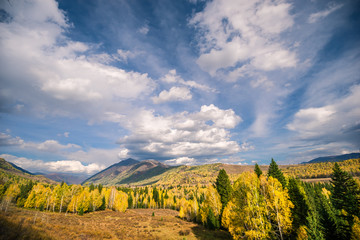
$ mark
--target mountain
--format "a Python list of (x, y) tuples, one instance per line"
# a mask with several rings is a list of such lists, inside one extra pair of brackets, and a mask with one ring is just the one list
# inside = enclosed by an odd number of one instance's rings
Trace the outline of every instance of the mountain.
[(167, 171), (171, 167), (164, 164), (160, 162), (153, 160), (149, 160), (139, 161), (129, 158), (113, 165), (105, 169), (89, 178), (82, 183), (84, 184), (88, 184), (92, 183), (95, 184), (112, 185), (127, 184), (135, 182), (139, 182), (159, 175)]
[(319, 157), (314, 159), (307, 162), (303, 162), (303, 164), (313, 163), (328, 162), (338, 162), (347, 160), (351, 159), (355, 159), (360, 158), (360, 153), (349, 153), (351, 154), (346, 154), (334, 156)]
[[(237, 175), (245, 171), (249, 171), (253, 170), (254, 166), (232, 165), (218, 163), (195, 166), (187, 166), (183, 165), (179, 166), (169, 166), (157, 161), (153, 160), (137, 161), (133, 159), (128, 159), (113, 165), (89, 178), (82, 183), (86, 185), (91, 184), (116, 185), (125, 184), (123, 185), (139, 186), (155, 184), (160, 185), (203, 184), (207, 184), (210, 182), (214, 182), (220, 169), (225, 169), (231, 178), (235, 181)], [(260, 166), (263, 171), (267, 170), (268, 166)]]
[(0, 178), (4, 179), (8, 178), (19, 177), (25, 179), (42, 182), (48, 183), (52, 183), (53, 184), (57, 182), (40, 175), (35, 175), (23, 169), (12, 163), (8, 162), (4, 159), (0, 157)]
[(73, 184), (81, 184), (85, 179), (89, 177), (89, 175), (78, 174), (68, 173), (39, 173), (37, 174), (42, 175), (49, 179), (53, 180), (57, 182), (62, 182), (62, 181), (68, 184), (68, 185)]

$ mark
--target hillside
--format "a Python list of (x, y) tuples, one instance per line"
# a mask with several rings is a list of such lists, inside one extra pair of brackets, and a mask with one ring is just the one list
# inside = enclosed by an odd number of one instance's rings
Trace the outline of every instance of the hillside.
[[(137, 161), (133, 159), (127, 159), (111, 166), (89, 178), (82, 183), (86, 185), (91, 183), (96, 184), (102, 184), (106, 186), (117, 185), (122, 185), (141, 186), (154, 184), (159, 185), (177, 185), (188, 184), (192, 185), (201, 184), (207, 184), (210, 182), (214, 182), (220, 169), (224, 168), (228, 173), (231, 179), (235, 180), (239, 173), (253, 170), (253, 166), (231, 165), (218, 163), (195, 166), (187, 166), (183, 165), (179, 166), (169, 166), (154, 160)], [(260, 166), (263, 171), (267, 170), (268, 166)]]
[(346, 154), (333, 156), (319, 157), (314, 159), (307, 162), (303, 162), (303, 164), (315, 163), (326, 162), (338, 162), (347, 160), (351, 159), (355, 159), (360, 158), (360, 153), (349, 153), (351, 154)]
[(19, 167), (12, 163), (8, 162), (4, 159), (0, 157), (0, 179), (5, 182), (9, 179), (14, 178), (21, 178), (36, 181), (48, 183), (56, 183), (56, 182), (43, 176), (39, 175), (35, 175)]
[[(92, 183), (94, 184), (113, 185), (128, 184), (135, 183), (150, 179), (154, 177), (162, 174), (168, 170), (173, 168), (157, 161), (153, 160), (136, 161), (136, 160), (129, 158), (113, 165), (94, 175), (83, 182), (83, 184), (88, 184)], [(152, 184), (151, 182), (147, 184)]]

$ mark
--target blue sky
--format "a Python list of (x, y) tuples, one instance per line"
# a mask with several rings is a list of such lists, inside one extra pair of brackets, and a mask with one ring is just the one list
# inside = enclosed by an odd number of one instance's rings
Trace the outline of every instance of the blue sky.
[(60, 172), (92, 174), (110, 165), (129, 157), (137, 159), (156, 159), (170, 165), (187, 164), (191, 165), (218, 162), (237, 164), (268, 164), (272, 157), (280, 164), (299, 163), (317, 157), (359, 151), (360, 145), (360, 5), (359, 1), (275, 1), (267, 0), (249, 1), (241, 0), (185, 1), (81, 1), (49, 0), (11, 1), (0, 2), (0, 156), (32, 172)]

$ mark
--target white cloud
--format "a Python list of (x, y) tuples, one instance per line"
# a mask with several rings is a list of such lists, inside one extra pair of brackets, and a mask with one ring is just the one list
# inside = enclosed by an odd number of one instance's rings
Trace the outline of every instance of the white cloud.
[(241, 121), (240, 117), (236, 115), (234, 111), (230, 109), (224, 110), (220, 109), (213, 105), (208, 106), (204, 105), (199, 112), (192, 113), (184, 112), (168, 116), (154, 115), (153, 112), (144, 110), (134, 117), (136, 121), (129, 119), (122, 124), (132, 133), (119, 140), (119, 144), (123, 147), (129, 150), (129, 155), (142, 158), (171, 159), (175, 159), (185, 157), (196, 159), (229, 155), (249, 149), (243, 148), (235, 141), (230, 140), (231, 135), (228, 129), (232, 129)]
[(179, 157), (181, 158), (172, 159), (164, 161), (165, 164), (172, 165), (194, 165), (196, 163), (196, 159), (187, 157)]
[(203, 91), (212, 92), (216, 92), (216, 90), (209, 87), (205, 85), (197, 83), (196, 81), (185, 81), (181, 76), (177, 75), (176, 71), (175, 69), (171, 69), (164, 77), (163, 76), (160, 80), (166, 83), (171, 83), (175, 84), (175, 83), (190, 87), (190, 88), (199, 89)]
[(241, 117), (237, 116), (233, 110), (232, 109), (224, 110), (220, 109), (212, 104), (208, 106), (205, 105), (201, 107), (201, 110), (197, 115), (198, 118), (206, 121), (212, 121), (214, 122), (214, 126), (222, 128), (226, 128), (230, 129), (235, 127), (238, 123), (242, 121)]
[(1, 154), (0, 157), (8, 161), (13, 163), (18, 166), (32, 172), (40, 172), (44, 173), (55, 172), (78, 173), (84, 173), (90, 175), (100, 171), (106, 167), (102, 164), (98, 164), (94, 163), (87, 165), (82, 164), (80, 161), (71, 161), (67, 160), (57, 161), (45, 162), (41, 160), (34, 160), (22, 157), (17, 157), (12, 155), (6, 154)]
[[(59, 10), (57, 1), (17, 1), (11, 4), (3, 4), (5, 11), (11, 16), (11, 20), (0, 24), (1, 37), (0, 42), (1, 57), (0, 76), (2, 83), (2, 91), (0, 91), (0, 97), (8, 102), (8, 106), (23, 105), (18, 110), (40, 115), (54, 115), (79, 117), (95, 121), (106, 121), (104, 111), (117, 113), (119, 114), (129, 108), (130, 101), (150, 94), (154, 87), (154, 82), (145, 74), (128, 71), (108, 65), (117, 56), (104, 53), (97, 53), (98, 46), (70, 40), (64, 35), (70, 26), (63, 12)], [(117, 52), (118, 57), (127, 58), (131, 57), (130, 52)]]
[(117, 52), (117, 54), (113, 56), (116, 59), (120, 61), (127, 62), (129, 58), (133, 58), (139, 53), (135, 53), (128, 50), (127, 51), (120, 49), (118, 49)]
[(340, 142), (352, 144), (355, 148), (359, 148), (358, 144), (360, 141), (360, 107), (359, 103), (360, 95), (360, 85), (354, 85), (349, 90), (349, 94), (346, 96), (338, 99), (334, 99), (332, 104), (330, 104), (320, 107), (316, 107), (301, 109), (295, 114), (293, 121), (288, 124), (287, 128), (298, 133), (299, 138), (306, 141), (311, 141), (311, 140), (322, 143)]
[(138, 32), (144, 35), (148, 35), (147, 34), (149, 31), (150, 30), (148, 25), (147, 24), (142, 27), (138, 29)]
[(24, 149), (33, 150), (37, 150), (43, 152), (57, 153), (63, 150), (73, 151), (74, 150), (81, 148), (79, 145), (73, 144), (65, 144), (67, 145), (61, 144), (55, 140), (47, 140), (43, 142), (27, 142), (22, 139), (19, 137), (13, 137), (10, 135), (4, 133), (0, 133), (0, 147), (3, 146), (13, 146), (18, 147)]
[(310, 23), (314, 23), (321, 19), (322, 19), (326, 17), (330, 14), (339, 9), (344, 5), (342, 4), (337, 4), (331, 3), (333, 4), (329, 4), (328, 8), (325, 10), (311, 14), (308, 19), (309, 24)]
[(21, 146), (22, 148), (35, 149), (40, 150), (38, 151), (50, 152), (54, 153), (59, 152), (63, 150), (72, 150), (82, 148), (78, 145), (74, 144), (69, 144), (71, 143), (64, 145), (59, 143), (58, 141), (54, 140), (47, 140), (45, 141), (40, 143), (28, 142), (24, 142)]
[(128, 150), (125, 148), (102, 149), (100, 148), (90, 148), (88, 149), (82, 149), (80, 150), (67, 153), (63, 156), (68, 160), (73, 161), (78, 161), (91, 164), (91, 163), (95, 163), (99, 165), (104, 165), (108, 166), (115, 163), (119, 162), (119, 161), (129, 157), (128, 154)]
[(157, 104), (166, 102), (177, 101), (183, 101), (190, 100), (192, 97), (190, 90), (184, 87), (173, 87), (168, 91), (164, 90), (161, 92), (160, 93), (158, 97), (154, 97), (152, 98), (154, 103)]
[(266, 1), (260, 0), (256, 1), (236, 0), (231, 1), (217, 0), (208, 3), (203, 11), (198, 13), (190, 20), (190, 24), (199, 29), (201, 54), (197, 61), (198, 65), (205, 71), (209, 72), (213, 76), (217, 75), (220, 69), (238, 68), (249, 65), (256, 70), (270, 71), (284, 68), (295, 67), (297, 64), (297, 57), (295, 53), (290, 51), (279, 37), (280, 34), (290, 28), (294, 22), (293, 18), (290, 14), (291, 4), (281, 1)]
[(25, 142), (19, 137), (15, 137), (14, 139), (11, 135), (4, 133), (0, 133), (0, 146), (14, 146), (21, 145)]

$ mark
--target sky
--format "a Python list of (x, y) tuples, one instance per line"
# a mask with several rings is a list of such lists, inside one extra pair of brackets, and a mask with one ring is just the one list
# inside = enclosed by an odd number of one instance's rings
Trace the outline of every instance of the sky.
[(272, 157), (280, 164), (293, 164), (311, 160), (316, 157), (358, 152), (360, 147), (360, 0), (331, 1), (313, 0), (308, 1), (266, 0), (214, 0), (210, 1), (192, 0), (112, 0), (106, 1), (56, 0), (2, 0), (0, 4), (0, 156), (32, 172), (60, 172), (91, 175), (113, 164), (130, 157), (139, 160), (154, 159), (169, 165), (195, 165), (219, 162), (231, 164), (269, 164)]

